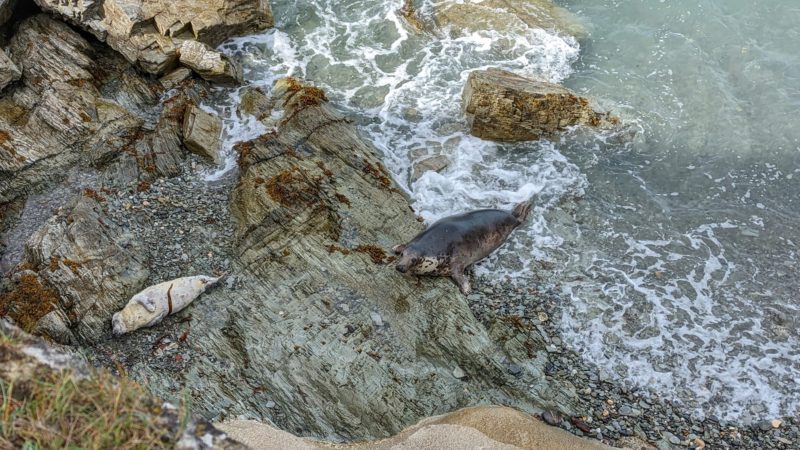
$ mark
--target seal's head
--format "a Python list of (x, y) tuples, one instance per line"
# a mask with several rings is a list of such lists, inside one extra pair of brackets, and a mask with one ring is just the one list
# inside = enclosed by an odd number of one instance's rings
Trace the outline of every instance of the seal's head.
[(128, 328), (123, 319), (123, 315), (122, 311), (115, 313), (112, 317), (112, 330), (114, 335), (117, 336), (127, 333)]
[(435, 273), (440, 266), (441, 262), (439, 258), (435, 258), (424, 254), (423, 252), (416, 250), (411, 246), (405, 245), (398, 245), (393, 248), (394, 252), (399, 255), (395, 268), (401, 273), (424, 274), (430, 274)]

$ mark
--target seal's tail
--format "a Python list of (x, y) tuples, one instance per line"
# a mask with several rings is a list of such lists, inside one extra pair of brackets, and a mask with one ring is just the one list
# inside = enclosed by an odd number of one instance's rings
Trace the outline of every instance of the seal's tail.
[(512, 211), (512, 215), (517, 218), (520, 223), (525, 221), (531, 209), (533, 204), (532, 200), (527, 201), (516, 204)]

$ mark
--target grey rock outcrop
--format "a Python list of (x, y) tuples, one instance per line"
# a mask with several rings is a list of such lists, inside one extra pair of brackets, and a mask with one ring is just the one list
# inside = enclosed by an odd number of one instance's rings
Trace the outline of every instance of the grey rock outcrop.
[(522, 1), (506, 0), (457, 1), (451, 0), (435, 0), (428, 2), (417, 0), (407, 0), (398, 13), (412, 29), (439, 35), (445, 34), (455, 38), (479, 31), (488, 31), (524, 33), (531, 29), (547, 29), (580, 39), (586, 36), (587, 32), (576, 16), (549, 0), (526, 0)]
[(269, 0), (164, 0), (152, 1), (130, 0), (107, 0), (68, 2), (44, 0), (34, 0), (44, 11), (56, 14), (90, 32), (119, 52), (128, 60), (150, 73), (161, 74), (174, 66), (178, 58), (178, 50), (184, 41), (196, 41), (215, 47), (228, 38), (261, 30), (274, 25)]
[[(16, 283), (4, 296), (9, 309), (8, 314), (36, 334), (47, 336), (59, 343), (68, 344), (94, 342), (108, 333), (110, 316), (123, 307), (132, 295), (141, 289), (149, 273), (145, 265), (146, 253), (133, 238), (105, 216), (99, 192), (87, 191), (62, 210), (33, 235), (26, 244), (24, 260), (18, 273), (12, 278)], [(25, 295), (37, 291), (42, 295)], [(40, 305), (30, 305), (33, 301)]]
[(595, 112), (588, 100), (559, 85), (545, 81), (523, 77), (510, 72), (497, 69), (471, 71), (462, 94), (462, 106), (466, 114), (471, 134), (480, 138), (499, 141), (516, 141), (537, 140), (543, 137), (550, 137), (555, 133), (571, 126), (580, 125), (603, 127), (618, 124), (620, 120), (606, 113)]
[[(510, 373), (506, 361), (526, 352), (523, 340), (507, 344), (515, 353), (499, 347), (473, 315), (463, 297), (449, 280), (406, 278), (393, 269), (385, 249), (409, 239), (423, 228), (378, 158), (375, 149), (361, 138), (352, 123), (328, 104), (322, 91), (285, 78), (273, 87), (274, 104), (285, 107), (278, 131), (239, 145), (241, 176), (230, 200), (237, 230), (230, 287), (211, 291), (176, 317), (188, 338), (179, 361), (149, 362), (152, 340), (170, 330), (170, 324), (121, 337), (113, 346), (129, 361), (142, 361), (126, 368), (131, 376), (144, 380), (159, 395), (169, 399), (185, 388), (193, 398), (194, 409), (207, 417), (271, 417), (285, 429), (331, 438), (356, 439), (386, 437), (425, 417), (472, 404), (497, 403), (513, 405), (532, 411), (546, 407), (574, 409), (576, 397), (571, 388), (550, 384), (543, 375), (544, 358), (517, 360), (520, 370)], [(454, 366), (464, 371), (460, 379), (452, 375)]]
[(216, 163), (220, 163), (220, 153), (222, 125), (222, 120), (216, 115), (209, 113), (194, 105), (190, 105), (186, 107), (183, 126), (184, 145), (191, 151), (199, 155), (207, 158)]

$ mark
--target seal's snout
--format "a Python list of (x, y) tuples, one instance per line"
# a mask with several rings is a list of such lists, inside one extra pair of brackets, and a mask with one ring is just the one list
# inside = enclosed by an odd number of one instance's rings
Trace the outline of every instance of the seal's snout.
[(396, 265), (396, 270), (401, 273), (406, 273), (408, 269), (406, 266), (402, 265)]

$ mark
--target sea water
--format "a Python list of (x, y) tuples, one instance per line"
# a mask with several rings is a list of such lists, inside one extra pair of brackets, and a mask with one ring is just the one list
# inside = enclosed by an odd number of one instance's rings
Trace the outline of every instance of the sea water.
[[(619, 379), (679, 402), (699, 415), (742, 421), (800, 413), (800, 257), (800, 118), (800, 27), (800, 4), (790, 0), (756, 2), (740, 0), (566, 0), (558, 3), (577, 15), (589, 32), (580, 41), (559, 31), (538, 29), (486, 30), (448, 35), (416, 34), (398, 16), (401, 0), (319, 0), (303, 2), (272, 0), (276, 29), (226, 42), (219, 48), (243, 64), (247, 84), (268, 89), (277, 78), (291, 74), (325, 89), (331, 101), (356, 120), (361, 131), (376, 146), (399, 185), (410, 193), (415, 210), (429, 221), (477, 207), (508, 207), (532, 197), (536, 204), (532, 218), (499, 253), (477, 267), (480, 274), (525, 286), (543, 274), (564, 293), (562, 322), (566, 344)], [(551, 141), (499, 145), (469, 136), (461, 108), (461, 92), (470, 70), (496, 67), (565, 84), (621, 117), (628, 127), (622, 134), (574, 129)], [(263, 134), (267, 127), (235, 112), (242, 89), (222, 89), (204, 106), (224, 116), (227, 163), (206, 176), (214, 180), (235, 168), (232, 144)], [(433, 155), (444, 155), (451, 161), (446, 169), (413, 177), (413, 164)]]

